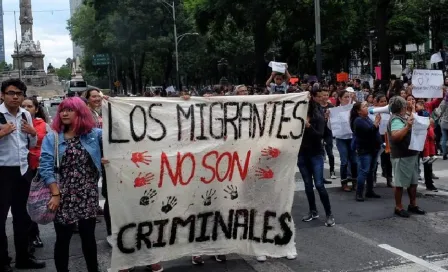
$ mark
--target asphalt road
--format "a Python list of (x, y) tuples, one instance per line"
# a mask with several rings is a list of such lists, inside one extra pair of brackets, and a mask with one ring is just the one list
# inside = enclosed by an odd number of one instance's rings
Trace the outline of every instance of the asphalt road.
[[(337, 225), (332, 228), (324, 227), (323, 218), (309, 223), (300, 222), (301, 218), (306, 213), (308, 205), (299, 180), (292, 214), (296, 223), (297, 233), (296, 242), (299, 256), (296, 260), (291, 261), (284, 259), (270, 259), (265, 263), (258, 263), (252, 257), (231, 255), (226, 263), (220, 264), (207, 257), (205, 266), (199, 267), (193, 266), (188, 258), (163, 263), (167, 272), (212, 271), (220, 272), (229, 271), (253, 271), (264, 272), (280, 271), (284, 272), (299, 271), (404, 271), (448, 271), (448, 192), (430, 193), (421, 189), (417, 203), (429, 213), (425, 216), (414, 216), (409, 219), (398, 218), (393, 215), (394, 200), (391, 189), (385, 187), (384, 180), (380, 179), (376, 192), (383, 196), (382, 199), (358, 203), (354, 201), (354, 194), (342, 192), (339, 188), (329, 188), (329, 192)], [(55, 239), (53, 225), (41, 227), (41, 235), (46, 247), (37, 250), (36, 256), (47, 261), (48, 267), (43, 271), (55, 271), (53, 260), (53, 246)], [(100, 223), (97, 228), (98, 252), (102, 268), (105, 272), (109, 265), (111, 251), (107, 243), (104, 223)], [(81, 250), (79, 235), (75, 235), (72, 240), (70, 265), (72, 272), (86, 272)], [(11, 255), (13, 255), (11, 217), (7, 223), (7, 234), (9, 238)], [(438, 168), (447, 163), (438, 161)], [(323, 214), (323, 207), (318, 203), (318, 208)], [(446, 183), (447, 178), (439, 180)], [(404, 204), (408, 201), (404, 196)]]
[[(172, 272), (208, 271), (219, 272), (229, 271), (246, 272), (252, 271), (263, 272), (319, 271), (324, 272), (352, 271), (393, 272), (414, 272), (429, 271), (448, 272), (448, 176), (447, 161), (438, 160), (434, 164), (434, 173), (441, 178), (435, 181), (435, 186), (442, 189), (437, 193), (426, 191), (424, 186), (420, 186), (418, 204), (429, 213), (424, 216), (413, 216), (408, 219), (399, 218), (393, 215), (394, 201), (391, 189), (386, 188), (384, 179), (379, 177), (379, 182), (376, 191), (383, 198), (362, 203), (355, 202), (353, 193), (346, 193), (339, 190), (338, 180), (327, 186), (337, 226), (331, 228), (325, 227), (323, 217), (318, 220), (307, 223), (301, 222), (301, 217), (307, 213), (308, 207), (299, 173), (296, 174), (296, 194), (292, 213), (296, 226), (296, 244), (299, 258), (292, 261), (284, 259), (269, 259), (264, 263), (258, 263), (253, 257), (234, 255), (228, 256), (228, 261), (222, 264), (206, 257), (204, 267), (193, 266), (188, 258), (181, 259), (164, 263), (165, 271)], [(53, 247), (55, 236), (53, 225), (41, 227), (41, 236), (46, 247), (37, 250), (36, 257), (47, 261), (47, 268), (40, 271), (55, 271), (53, 260)], [(103, 272), (109, 267), (111, 250), (106, 241), (106, 234), (104, 221), (97, 226), (96, 233), (99, 259)], [(79, 235), (72, 237), (70, 265), (72, 272), (86, 272)], [(11, 217), (7, 220), (7, 235), (9, 239), (10, 255), (14, 255)], [(49, 108), (50, 116), (54, 116), (57, 107)], [(323, 215), (323, 207), (318, 202), (318, 209)], [(406, 205), (409, 200), (405, 195), (403, 200)], [(336, 156), (336, 169), (340, 159)], [(317, 194), (315, 199), (319, 201)]]

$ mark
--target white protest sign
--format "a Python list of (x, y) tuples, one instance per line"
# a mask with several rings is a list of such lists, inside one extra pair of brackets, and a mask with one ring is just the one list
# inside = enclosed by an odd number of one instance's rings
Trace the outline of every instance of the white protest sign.
[(423, 151), (425, 142), (427, 135), (427, 131), (430, 124), (429, 117), (418, 116), (418, 115), (414, 113), (413, 115), (414, 117), (414, 123), (412, 127), (411, 135), (411, 139), (409, 149), (412, 150), (419, 151)]
[(285, 73), (287, 68), (287, 64), (285, 63), (283, 63), (271, 61), (269, 64), (269, 67), (271, 67), (273, 72)]
[(412, 82), (413, 86), (412, 93), (416, 98), (443, 98), (443, 91), (442, 87), (444, 83), (444, 78), (442, 70), (424, 70), (414, 69), (412, 77)]
[(349, 119), (350, 119), (350, 112), (353, 107), (353, 104), (347, 104), (349, 105), (331, 108), (329, 109), (330, 113), (330, 124), (333, 136), (336, 138), (347, 136), (352, 134), (352, 132)]
[(291, 214), (294, 193), (297, 156), (301, 145), (308, 106), (308, 92), (298, 94), (253, 96), (192, 97), (189, 101), (178, 98), (110, 98), (107, 104), (103, 104), (104, 136), (104, 154), (110, 162), (106, 167), (113, 236), (112, 271), (146, 265), (192, 255), (216, 255), (234, 253), (258, 256), (283, 257), (295, 252), (295, 229)]
[[(389, 115), (391, 114), (383, 113), (377, 113), (381, 115), (381, 120), (379, 126), (379, 131), (380, 135), (385, 135), (385, 134), (387, 131), (387, 127), (391, 116)], [(369, 118), (374, 122), (377, 114), (369, 114)]]

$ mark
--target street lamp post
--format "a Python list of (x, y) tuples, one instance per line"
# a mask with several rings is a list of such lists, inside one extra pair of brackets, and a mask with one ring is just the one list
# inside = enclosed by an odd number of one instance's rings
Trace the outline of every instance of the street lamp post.
[(373, 74), (373, 39), (375, 34), (375, 30), (371, 30), (368, 34), (369, 40), (369, 47), (370, 67), (370, 72), (372, 76)]
[(179, 65), (178, 46), (180, 42), (185, 36), (192, 35), (200, 35), (197, 33), (185, 33), (181, 35), (177, 35), (176, 14), (175, 5), (174, 0), (170, 5), (170, 3), (164, 0), (160, 0), (160, 2), (164, 4), (169, 8), (171, 9), (171, 11), (173, 18), (173, 25), (175, 48), (176, 69), (176, 86), (179, 92), (180, 90), (180, 86)]
[(317, 74), (318, 80), (321, 80), (322, 74), (322, 59), (321, 38), (321, 28), (320, 7), (320, 0), (314, 0), (315, 8), (315, 29), (316, 49), (316, 64)]

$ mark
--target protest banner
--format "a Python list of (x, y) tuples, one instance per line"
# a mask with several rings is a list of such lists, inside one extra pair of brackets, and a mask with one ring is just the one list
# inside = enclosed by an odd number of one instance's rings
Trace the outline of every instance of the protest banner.
[(443, 98), (443, 89), (442, 89), (444, 82), (444, 78), (442, 70), (426, 70), (414, 69), (412, 77), (412, 82), (413, 86), (412, 93), (416, 98)]
[(191, 97), (188, 101), (181, 98), (111, 98), (103, 105), (104, 133), (103, 139), (105, 157), (111, 162), (106, 167), (113, 236), (112, 271), (155, 263), (193, 255), (216, 255), (234, 253), (258, 256), (283, 257), (295, 251), (295, 229), (291, 214), (295, 184), (296, 162), (303, 136), (308, 105), (308, 92), (299, 94), (251, 96)]

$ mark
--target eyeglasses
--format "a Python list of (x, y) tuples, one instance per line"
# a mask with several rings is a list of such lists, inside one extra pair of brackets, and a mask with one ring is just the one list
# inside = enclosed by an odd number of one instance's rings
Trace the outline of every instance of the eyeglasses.
[(22, 92), (8, 91), (4, 93), (9, 96), (15, 96), (20, 97), (24, 96), (24, 93)]

